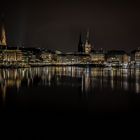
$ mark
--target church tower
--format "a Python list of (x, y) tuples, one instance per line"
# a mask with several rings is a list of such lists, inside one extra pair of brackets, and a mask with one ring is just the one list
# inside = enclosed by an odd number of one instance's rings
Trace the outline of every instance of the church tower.
[(85, 48), (84, 46), (85, 50), (86, 55), (87, 54), (91, 53), (92, 49), (92, 46), (89, 42), (89, 31), (88, 29), (86, 37)]
[(2, 46), (6, 47), (7, 46), (6, 33), (4, 25), (4, 15), (2, 13), (1, 17), (0, 30), (0, 46)]
[(89, 39), (90, 33), (88, 28), (86, 36), (86, 42), (88, 42), (89, 44)]
[(80, 32), (79, 42), (78, 47), (78, 52), (82, 53), (83, 51), (83, 47), (82, 36)]
[(3, 24), (1, 27), (0, 34), (1, 32), (0, 37), (0, 45), (3, 46), (7, 46), (6, 33), (4, 26)]

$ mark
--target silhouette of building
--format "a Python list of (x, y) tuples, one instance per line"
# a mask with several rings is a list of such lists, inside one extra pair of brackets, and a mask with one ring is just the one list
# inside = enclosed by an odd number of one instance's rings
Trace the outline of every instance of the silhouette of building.
[(83, 47), (82, 36), (80, 32), (79, 42), (78, 47), (78, 52), (81, 53), (83, 52)]
[(86, 36), (86, 39), (84, 43), (83, 43), (82, 39), (82, 35), (80, 34), (78, 48), (78, 52), (83, 53), (89, 54), (93, 51), (93, 47), (94, 47), (90, 42), (90, 33), (88, 29)]

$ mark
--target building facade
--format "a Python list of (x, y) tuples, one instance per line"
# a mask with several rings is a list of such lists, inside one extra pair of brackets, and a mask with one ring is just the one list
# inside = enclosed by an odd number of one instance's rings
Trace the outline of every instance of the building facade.
[(91, 57), (91, 63), (96, 64), (103, 64), (105, 61), (105, 52), (101, 50), (97, 51), (94, 50), (90, 55)]
[(22, 62), (23, 60), (23, 55), (21, 51), (22, 50), (6, 50), (8, 49), (2, 51), (2, 58), (3, 62), (13, 63), (18, 62)]
[(137, 49), (132, 51), (131, 54), (131, 67), (140, 67), (140, 48)]
[(112, 51), (108, 51), (106, 55), (106, 63), (111, 65), (112, 66), (117, 66), (128, 65), (129, 61), (129, 57), (127, 53), (125, 51), (119, 50), (110, 50)]
[(137, 49), (131, 52), (131, 61), (134, 61), (138, 63), (140, 62), (140, 48)]
[(68, 65), (75, 64), (86, 64), (91, 62), (91, 58), (90, 55), (86, 54), (71, 53), (66, 53), (68, 54), (58, 54), (57, 57), (57, 64), (70, 64)]

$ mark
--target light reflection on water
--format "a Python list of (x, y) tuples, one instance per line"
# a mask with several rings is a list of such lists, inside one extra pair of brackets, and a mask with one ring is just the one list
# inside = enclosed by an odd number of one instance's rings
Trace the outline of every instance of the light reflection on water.
[[(7, 88), (17, 87), (17, 91), (22, 85), (23, 80), (24, 82), (24, 86), (29, 87), (34, 83), (35, 78), (39, 78), (36, 84), (39, 86), (53, 86), (51, 85), (60, 86), (64, 85), (62, 86), (80, 87), (81, 91), (81, 92), (86, 93), (90, 92), (94, 90), (94, 88), (98, 88), (102, 89), (106, 88), (110, 88), (113, 90), (121, 89), (125, 91), (129, 91), (130, 90), (135, 93), (140, 93), (140, 70), (138, 69), (114, 69), (112, 70), (104, 68), (92, 68), (72, 67), (44, 67), (40, 68), (36, 68), (16, 69), (0, 69), (0, 85), (2, 94), (4, 99), (6, 95)], [(65, 79), (69, 78), (69, 80)]]

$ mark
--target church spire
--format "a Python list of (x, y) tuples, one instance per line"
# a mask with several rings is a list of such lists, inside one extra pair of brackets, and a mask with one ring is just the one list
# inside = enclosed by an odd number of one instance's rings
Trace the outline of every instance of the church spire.
[(90, 44), (90, 40), (89, 29), (87, 30), (86, 41), (84, 46), (85, 52), (86, 54), (90, 54), (92, 50), (92, 45)]
[(96, 38), (95, 29), (94, 27), (93, 38), (93, 48), (97, 47), (96, 46)]
[(80, 32), (79, 41), (78, 48), (78, 52), (83, 52), (83, 45), (82, 38), (82, 34)]
[(2, 26), (1, 29), (1, 38), (0, 36), (1, 43), (0, 41), (1, 44), (0, 45), (5, 46), (7, 46), (6, 35), (5, 29), (3, 24)]
[(86, 42), (89, 42), (90, 32), (88, 28), (86, 36)]
[(7, 46), (6, 33), (4, 25), (3, 17), (4, 18), (2, 14), (2, 18), (1, 16), (2, 20), (1, 21), (0, 34), (0, 45), (3, 46)]

